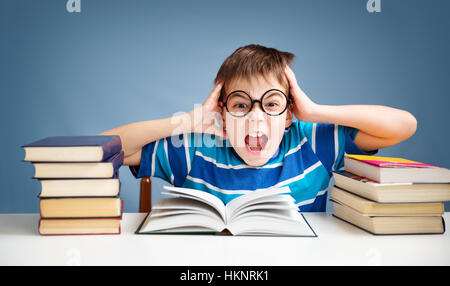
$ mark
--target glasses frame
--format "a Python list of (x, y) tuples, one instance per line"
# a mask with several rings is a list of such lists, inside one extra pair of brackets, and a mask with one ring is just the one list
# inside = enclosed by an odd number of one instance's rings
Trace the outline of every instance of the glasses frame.
[[(252, 110), (254, 106), (255, 103), (259, 103), (261, 107), (261, 108), (267, 115), (272, 116), (279, 116), (284, 113), (292, 102), (291, 95), (287, 96), (284, 92), (278, 89), (270, 89), (263, 93), (263, 94), (259, 100), (253, 100), (250, 95), (246, 92), (242, 90), (237, 90), (233, 91), (227, 95), (225, 100), (223, 101), (219, 101), (219, 106), (223, 107), (224, 105), (228, 113), (235, 117), (244, 117), (249, 114)], [(284, 95), (286, 99), (287, 104), (283, 111), (277, 114), (271, 114), (266, 111), (262, 103), (263, 100), (265, 95), (272, 91), (277, 91)], [(247, 95), (251, 101), (251, 105), (249, 111), (243, 115), (236, 115), (229, 111), (227, 104), (228, 100), (230, 96), (237, 92), (241, 92)]]

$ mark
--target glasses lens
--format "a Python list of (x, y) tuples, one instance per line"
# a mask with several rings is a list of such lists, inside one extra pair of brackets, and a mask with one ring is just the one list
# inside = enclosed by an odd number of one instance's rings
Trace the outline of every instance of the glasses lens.
[(242, 92), (235, 92), (228, 97), (227, 102), (227, 109), (232, 115), (237, 116), (243, 116), (247, 114), (250, 110), (252, 102), (249, 96), (246, 94)]
[(271, 115), (278, 115), (282, 113), (286, 108), (287, 104), (287, 100), (285, 95), (278, 91), (271, 91), (264, 95), (264, 96), (262, 100), (262, 106), (265, 112)]

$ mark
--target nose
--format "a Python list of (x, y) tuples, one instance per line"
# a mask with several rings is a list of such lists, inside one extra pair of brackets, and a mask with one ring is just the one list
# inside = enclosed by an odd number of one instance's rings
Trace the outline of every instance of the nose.
[(255, 102), (253, 107), (248, 116), (250, 121), (260, 121), (264, 120), (266, 115), (262, 108), (261, 103), (262, 102)]

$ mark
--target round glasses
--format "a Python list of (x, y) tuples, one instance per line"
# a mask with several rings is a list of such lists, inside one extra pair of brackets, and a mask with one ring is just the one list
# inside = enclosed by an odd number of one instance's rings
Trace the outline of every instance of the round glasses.
[(267, 114), (271, 116), (276, 116), (280, 115), (286, 111), (287, 107), (291, 102), (291, 100), (285, 93), (280, 90), (276, 89), (270, 89), (263, 94), (260, 100), (252, 100), (251, 96), (246, 92), (241, 90), (237, 90), (230, 93), (223, 102), (218, 102), (221, 107), (225, 106), (228, 112), (232, 115), (236, 117), (243, 117), (247, 115), (252, 109), (255, 103), (258, 102), (261, 106), (262, 110)]

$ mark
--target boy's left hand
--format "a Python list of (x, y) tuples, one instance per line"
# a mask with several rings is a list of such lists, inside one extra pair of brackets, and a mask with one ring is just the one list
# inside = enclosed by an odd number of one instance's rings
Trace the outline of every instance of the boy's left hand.
[(310, 122), (314, 122), (314, 115), (319, 106), (310, 99), (301, 89), (298, 84), (294, 73), (290, 67), (286, 65), (284, 72), (289, 82), (290, 89), (290, 93), (294, 101), (293, 112), (296, 118), (301, 121)]

